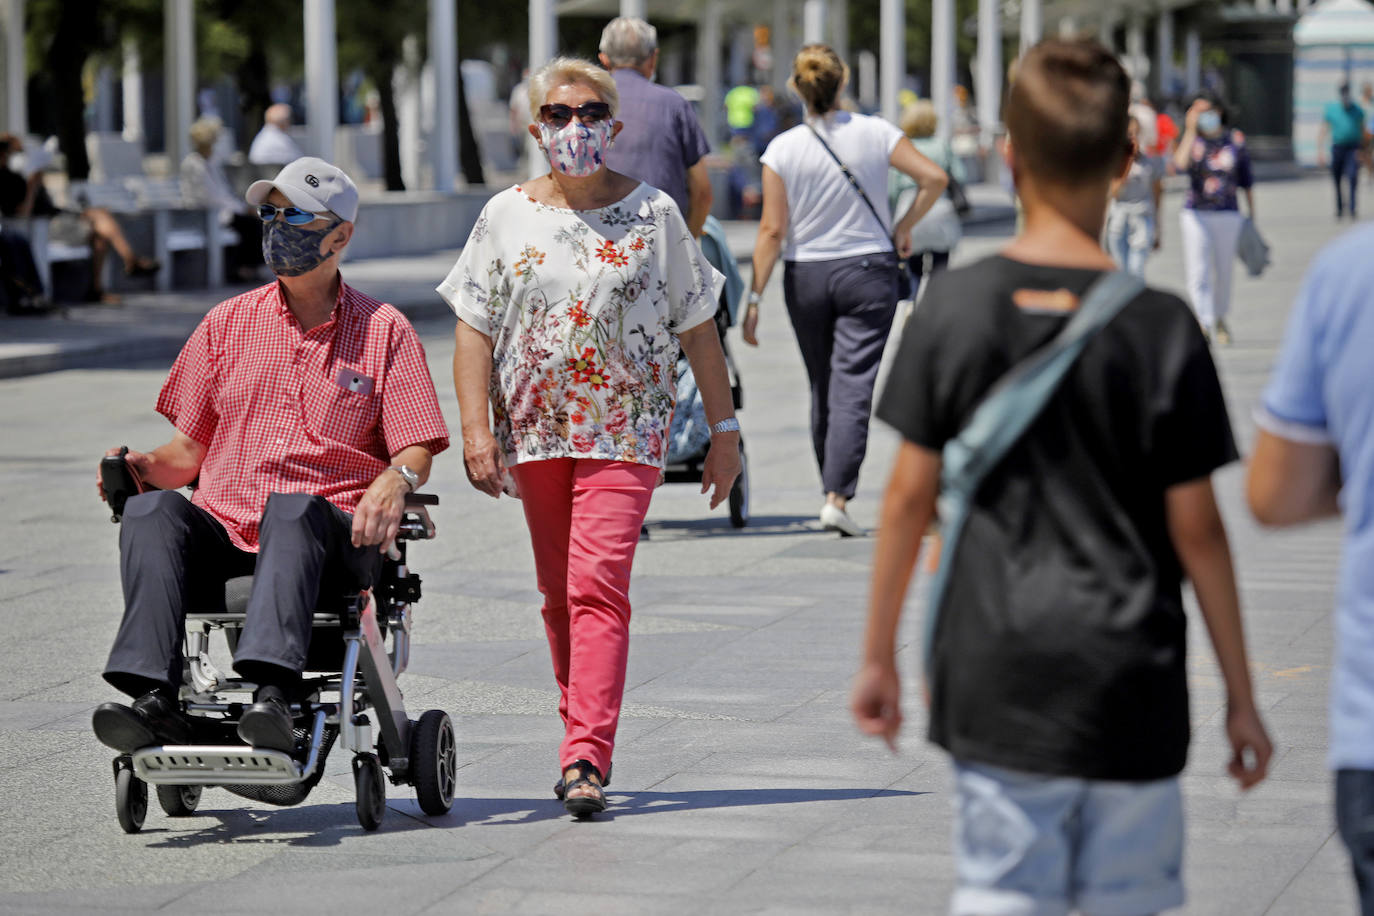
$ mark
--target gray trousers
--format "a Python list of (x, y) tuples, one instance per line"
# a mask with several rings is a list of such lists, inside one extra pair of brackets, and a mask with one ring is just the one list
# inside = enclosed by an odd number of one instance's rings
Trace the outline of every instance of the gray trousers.
[(350, 516), (323, 498), (306, 494), (271, 494), (260, 524), (258, 555), (236, 548), (218, 519), (174, 491), (156, 491), (133, 497), (127, 504), (120, 532), (121, 574), (126, 608), (103, 676), (115, 687), (130, 694), (144, 693), (152, 684), (175, 688), (182, 682), (182, 650), (186, 611), (224, 609), (224, 582), (236, 576), (255, 575), (234, 665), (257, 661), (298, 672), (304, 667), (322, 581), (332, 592), (370, 587), (380, 571), (381, 556), (376, 546), (352, 547)]
[(784, 297), (810, 383), (812, 439), (825, 493), (833, 492), (848, 499), (855, 495), (860, 467), (865, 456), (874, 384), (897, 307), (897, 273), (895, 255), (885, 253), (814, 262), (785, 261)]

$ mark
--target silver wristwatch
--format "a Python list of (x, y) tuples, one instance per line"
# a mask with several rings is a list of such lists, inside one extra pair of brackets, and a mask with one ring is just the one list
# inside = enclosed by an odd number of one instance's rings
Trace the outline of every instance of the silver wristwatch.
[(387, 469), (397, 472), (404, 480), (408, 486), (410, 492), (414, 492), (417, 488), (419, 484), (419, 476), (417, 472), (405, 465), (393, 465)]
[(714, 434), (730, 432), (739, 432), (741, 428), (737, 418), (733, 416), (722, 420), (710, 426), (710, 433)]

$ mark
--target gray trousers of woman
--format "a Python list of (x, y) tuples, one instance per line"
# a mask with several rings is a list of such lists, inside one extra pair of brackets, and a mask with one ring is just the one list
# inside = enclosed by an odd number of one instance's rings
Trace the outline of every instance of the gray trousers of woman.
[(855, 496), (860, 467), (865, 456), (874, 386), (882, 355), (895, 315), (897, 299), (897, 271), (895, 254), (887, 252), (821, 261), (786, 261), (783, 282), (785, 301), (809, 379), (811, 392), (811, 432), (824, 490), (850, 500)]

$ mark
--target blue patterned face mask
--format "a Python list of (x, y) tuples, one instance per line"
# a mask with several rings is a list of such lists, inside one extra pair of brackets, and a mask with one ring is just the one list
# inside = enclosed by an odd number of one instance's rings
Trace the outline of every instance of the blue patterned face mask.
[(277, 276), (292, 277), (303, 275), (316, 268), (333, 256), (333, 252), (321, 253), (321, 242), (342, 223), (342, 219), (335, 219), (323, 228), (312, 230), (290, 225), (279, 219), (264, 225), (262, 245), (262, 251), (265, 263)]

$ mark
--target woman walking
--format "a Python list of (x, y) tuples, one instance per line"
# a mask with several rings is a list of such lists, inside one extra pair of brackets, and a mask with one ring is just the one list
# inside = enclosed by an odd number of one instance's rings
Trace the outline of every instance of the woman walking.
[[(789, 85), (806, 103), (804, 122), (773, 139), (762, 157), (763, 211), (754, 252), (752, 288), (741, 330), (746, 344), (757, 345), (758, 301), (780, 254), (784, 260), (783, 294), (810, 382), (812, 439), (826, 498), (819, 517), (823, 527), (849, 537), (864, 533), (847, 512), (847, 502), (855, 496), (859, 469), (865, 454), (873, 386), (898, 299), (899, 258), (909, 257), (911, 229), (944, 193), (947, 175), (913, 146), (896, 127), (879, 118), (853, 114), (838, 105), (849, 75), (847, 65), (826, 45), (809, 45), (797, 53)], [(912, 204), (893, 229), (885, 208), (873, 205), (886, 199), (889, 165), (913, 178), (919, 189)]]
[(576, 817), (604, 811), (628, 656), (629, 578), (639, 531), (663, 465), (665, 437), (674, 400), (674, 368), (680, 345), (692, 366), (713, 433), (701, 485), (713, 508), (726, 498), (740, 468), (739, 434), (722, 350), (714, 321), (721, 279), (708, 264), (677, 207), (665, 193), (604, 167), (604, 153), (619, 131), (617, 87), (607, 72), (587, 61), (560, 57), (529, 77), (530, 131), (553, 166), (547, 174), (497, 194), (486, 204), (455, 267), (437, 289), (457, 315), (454, 375), (461, 416), (466, 470), (473, 487), (494, 497), (503, 492), (521, 498), (531, 538), (565, 731), (555, 792)]
[[(952, 252), (962, 238), (962, 221), (950, 197), (946, 195), (940, 197), (910, 233), (911, 251), (907, 261), (912, 280), (912, 299), (916, 297), (923, 277), (946, 268)], [(917, 150), (946, 172), (951, 182), (963, 183), (967, 179), (962, 160), (953, 153), (948, 142), (936, 136), (938, 117), (934, 104), (922, 98), (904, 108), (900, 122), (901, 129)], [(889, 209), (893, 214), (906, 213), (919, 190), (915, 180), (901, 171), (889, 169)]]
[(1148, 255), (1160, 247), (1158, 213), (1162, 196), (1163, 162), (1149, 154), (1141, 145), (1141, 127), (1137, 117), (1133, 114), (1128, 121), (1128, 138), (1134, 150), (1128, 172), (1117, 186), (1110, 203), (1104, 232), (1108, 251), (1121, 269), (1143, 279)]
[(1186, 282), (1191, 305), (1208, 339), (1223, 345), (1230, 344), (1231, 336), (1225, 320), (1229, 312), (1234, 268), (1243, 221), (1238, 204), (1238, 191), (1244, 191), (1249, 219), (1255, 218), (1251, 165), (1243, 134), (1229, 127), (1226, 109), (1217, 96), (1205, 91), (1197, 96), (1187, 110), (1184, 133), (1174, 155), (1175, 169), (1189, 176), (1189, 185), (1180, 219)]

